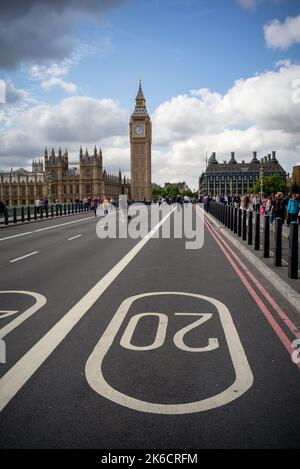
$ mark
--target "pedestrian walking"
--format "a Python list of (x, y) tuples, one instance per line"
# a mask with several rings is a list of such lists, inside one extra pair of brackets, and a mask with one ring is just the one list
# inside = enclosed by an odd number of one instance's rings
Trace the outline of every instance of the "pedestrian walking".
[(290, 222), (297, 221), (299, 210), (299, 201), (296, 196), (296, 194), (292, 194), (292, 195), (288, 202), (287, 213), (288, 211), (288, 226)]

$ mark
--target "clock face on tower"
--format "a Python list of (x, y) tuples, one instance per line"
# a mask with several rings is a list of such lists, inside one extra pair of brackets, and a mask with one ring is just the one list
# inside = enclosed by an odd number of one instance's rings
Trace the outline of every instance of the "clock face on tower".
[(144, 133), (144, 129), (142, 125), (136, 125), (134, 128), (134, 133), (139, 136), (142, 136)]

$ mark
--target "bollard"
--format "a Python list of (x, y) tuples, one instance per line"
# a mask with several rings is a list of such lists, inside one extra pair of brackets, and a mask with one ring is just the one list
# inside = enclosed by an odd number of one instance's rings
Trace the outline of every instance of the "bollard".
[(248, 245), (252, 245), (253, 235), (253, 213), (254, 212), (250, 211), (248, 213)]
[(230, 214), (231, 223), (230, 228), (232, 232), (234, 229), (234, 208), (232, 205), (230, 208), (231, 216)]
[(60, 216), (62, 216), (62, 205), (61, 203), (59, 208)]
[(242, 224), (242, 239), (245, 240), (247, 239), (247, 210), (245, 209), (243, 209)]
[(242, 220), (242, 209), (239, 208), (238, 211), (238, 237), (241, 237)]
[(68, 215), (70, 215), (70, 204), (69, 202), (67, 208), (68, 206)]
[(225, 206), (227, 207), (227, 212), (226, 227), (229, 228), (230, 228), (230, 209), (229, 205)]
[(30, 221), (31, 219), (30, 206), (27, 206), (27, 221)]
[(65, 203), (64, 205), (64, 215), (68, 214), (67, 213), (67, 207)]
[(4, 221), (5, 225), (8, 225), (9, 221), (9, 218), (8, 211), (9, 210), (5, 209), (4, 214)]
[(58, 215), (58, 204), (56, 204), (56, 218)]
[(40, 210), (40, 219), (43, 219), (43, 208), (41, 205)]
[(255, 250), (260, 250), (260, 214), (258, 211), (255, 215)]
[(17, 214), (16, 207), (14, 207), (13, 210), (13, 223), (17, 223)]
[(21, 222), (25, 222), (25, 217), (24, 208), (22, 205), (21, 210)]
[(75, 207), (75, 212), (77, 215), (78, 209), (78, 205), (76, 202)]
[(295, 221), (290, 223), (289, 243), (288, 264), (288, 277), (292, 279), (298, 279), (298, 222)]
[(48, 204), (45, 208), (45, 215), (47, 219), (49, 216), (49, 209)]
[(274, 238), (275, 246), (274, 265), (279, 267), (282, 266), (282, 221), (279, 217), (275, 219), (275, 233)]
[(234, 207), (234, 233), (237, 234), (237, 229), (238, 213), (238, 208), (236, 207)]
[(270, 217), (269, 215), (265, 215), (264, 218), (264, 232), (263, 251), (263, 257), (265, 258), (269, 258), (270, 242), (269, 243), (270, 231)]
[(74, 214), (74, 203), (72, 203), (71, 208), (72, 210), (72, 214)]
[(51, 205), (51, 217), (55, 216), (54, 215), (54, 208), (52, 203)]

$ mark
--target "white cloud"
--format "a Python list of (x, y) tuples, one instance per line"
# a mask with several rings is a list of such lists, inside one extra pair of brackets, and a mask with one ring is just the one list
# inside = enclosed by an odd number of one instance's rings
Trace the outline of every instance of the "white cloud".
[[(196, 188), (199, 175), (205, 167), (205, 156), (216, 150), (218, 161), (229, 160), (231, 150), (236, 152), (237, 161), (252, 159), (252, 151), (257, 150), (260, 157), (276, 149), (279, 161), (288, 172), (299, 161), (300, 149), (300, 104), (293, 99), (295, 80), (300, 79), (300, 66), (287, 61), (277, 63), (276, 68), (246, 79), (237, 80), (224, 95), (205, 88), (201, 88), (176, 96), (160, 105), (152, 115), (153, 131), (153, 181), (161, 183), (178, 180), (186, 180), (192, 188)], [(129, 171), (130, 160), (129, 155), (128, 122), (129, 114), (113, 100), (74, 96), (65, 99), (56, 105), (41, 105), (25, 110), (19, 118), (15, 120), (14, 127), (0, 131), (1, 146), (0, 151), (0, 167), (23, 166), (33, 157), (42, 155), (44, 146), (68, 148), (71, 158), (77, 160), (79, 145), (82, 144), (92, 150), (95, 143), (103, 148), (105, 165), (117, 171), (118, 167)]]
[(268, 47), (276, 49), (281, 49), (286, 50), (294, 44), (300, 44), (300, 14), (295, 17), (287, 17), (283, 23), (280, 23), (278, 19), (275, 19), (265, 25), (264, 26), (264, 33), (266, 42)]
[(293, 101), (293, 83), (300, 75), (300, 66), (287, 61), (279, 63), (276, 69), (250, 78), (237, 80), (232, 87), (224, 95), (205, 89), (192, 90), (189, 94), (177, 96), (159, 106), (153, 114), (153, 140), (157, 149), (153, 154), (153, 172), (158, 182), (164, 182), (167, 166), (168, 170), (168, 178), (172, 180), (185, 179), (195, 188), (197, 183), (196, 179), (204, 168), (206, 155), (216, 150), (219, 161), (228, 160), (231, 151), (235, 151), (238, 161), (251, 159), (253, 150), (259, 151), (259, 157), (277, 149), (279, 160), (289, 172), (299, 159), (300, 147), (300, 105)]
[[(101, 146), (108, 154), (110, 165), (124, 167), (124, 152), (128, 146), (127, 132), (128, 128), (128, 119), (127, 114), (115, 101), (108, 99), (98, 99), (81, 96), (76, 96), (65, 99), (55, 106), (46, 104), (36, 105), (27, 110), (14, 120), (14, 125), (10, 128), (0, 130), (0, 140), (2, 144), (0, 148), (0, 168), (8, 168), (19, 165), (28, 166), (33, 157), (42, 156), (45, 146), (57, 148), (60, 144), (62, 148), (68, 148), (71, 157), (77, 161), (80, 143), (93, 151), (94, 145)], [(126, 166), (128, 170), (128, 161)]]
[(65, 91), (68, 93), (76, 93), (78, 86), (71, 82), (68, 82), (60, 78), (52, 77), (44, 81), (42, 81), (41, 85), (44, 90), (48, 91), (52, 88), (56, 86), (60, 86)]
[(241, 7), (247, 9), (253, 9), (257, 6), (258, 0), (237, 0)]

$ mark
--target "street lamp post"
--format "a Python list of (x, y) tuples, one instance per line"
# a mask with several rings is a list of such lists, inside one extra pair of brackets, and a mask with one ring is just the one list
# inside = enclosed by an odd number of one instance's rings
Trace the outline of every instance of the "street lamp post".
[(263, 166), (263, 159), (261, 159), (260, 164), (260, 197), (262, 201), (263, 195), (263, 179), (264, 175)]

